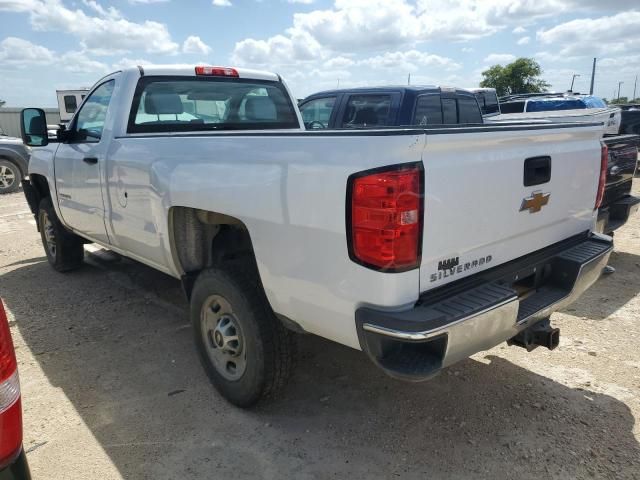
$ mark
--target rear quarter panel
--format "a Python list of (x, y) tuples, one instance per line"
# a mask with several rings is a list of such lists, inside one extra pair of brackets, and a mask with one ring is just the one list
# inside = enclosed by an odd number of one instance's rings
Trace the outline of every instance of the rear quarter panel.
[[(223, 213), (240, 219), (249, 230), (262, 282), (273, 310), (294, 320), (307, 331), (355, 348), (359, 348), (354, 319), (354, 310), (364, 304), (406, 309), (417, 300), (419, 292), (419, 270), (384, 275), (351, 262), (347, 250), (345, 219), (346, 181), (353, 172), (381, 166), (420, 161), (424, 144), (424, 134), (375, 135), (370, 133), (328, 134), (310, 132), (305, 134), (251, 135), (216, 134), (207, 136), (189, 135), (178, 137), (116, 138), (111, 146), (108, 164), (108, 186), (113, 222), (121, 222), (116, 239), (122, 249), (143, 252), (149, 264), (167, 264), (176, 276), (182, 274), (171, 250), (168, 214), (170, 207), (184, 206)], [(129, 182), (131, 193), (124, 208), (120, 200), (122, 182)]]

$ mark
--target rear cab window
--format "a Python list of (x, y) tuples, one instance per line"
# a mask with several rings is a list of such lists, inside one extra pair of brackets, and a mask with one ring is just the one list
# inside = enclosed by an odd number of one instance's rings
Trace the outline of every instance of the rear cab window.
[(475, 97), (471, 94), (453, 94), (447, 91), (445, 94), (435, 93), (422, 94), (417, 97), (414, 110), (413, 125), (438, 125), (469, 124), (482, 123), (482, 116)]
[(390, 115), (392, 99), (392, 95), (388, 94), (358, 94), (349, 96), (340, 126), (343, 128), (354, 128), (378, 126), (385, 126), (390, 124)]
[(443, 123), (442, 105), (441, 104), (440, 94), (424, 94), (417, 97), (413, 121), (413, 125), (435, 125)]
[(127, 129), (128, 133), (177, 132), (192, 131), (298, 129), (299, 125), (295, 109), (282, 83), (274, 81), (232, 78), (175, 76), (171, 77), (150, 76), (141, 78), (136, 89)]
[(458, 95), (458, 114), (459, 116), (458, 123), (465, 124), (471, 124), (482, 123), (482, 115), (475, 96), (467, 95)]

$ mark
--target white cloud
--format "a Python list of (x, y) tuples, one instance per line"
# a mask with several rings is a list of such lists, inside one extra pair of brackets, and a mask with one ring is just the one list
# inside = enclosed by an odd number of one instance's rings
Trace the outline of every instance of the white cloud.
[(640, 11), (629, 11), (610, 16), (606, 16), (594, 19), (590, 18), (577, 19), (557, 25), (551, 28), (539, 30), (536, 37), (541, 43), (556, 46), (561, 46), (560, 53), (564, 55), (592, 55), (631, 52), (640, 50)]
[(527, 36), (520, 38), (516, 43), (519, 45), (525, 45), (529, 44), (531, 39), (529, 36)]
[(85, 52), (77, 51), (71, 51), (62, 55), (56, 59), (56, 63), (62, 66), (62, 68), (66, 71), (74, 73), (90, 73), (96, 75), (106, 73), (110, 70), (109, 66), (106, 64), (89, 58)]
[(514, 61), (516, 58), (516, 56), (512, 54), (501, 54), (493, 53), (484, 58), (484, 62), (488, 64), (505, 64)]
[[(73, 10), (64, 6), (61, 0), (27, 0), (34, 7), (29, 9), (31, 24), (34, 30), (63, 32), (73, 35), (79, 39), (84, 50), (97, 54), (107, 54), (124, 53), (129, 51), (142, 49), (149, 53), (168, 54), (178, 53), (179, 45), (172, 40), (166, 26), (158, 22), (147, 20), (140, 22), (133, 22), (123, 18), (120, 12), (112, 7), (106, 9), (94, 0), (85, 0), (83, 4), (96, 15), (91, 15), (80, 9)], [(6, 0), (0, 0), (4, 5), (0, 3), (0, 8), (11, 6)]]
[(122, 70), (127, 68), (139, 66), (144, 65), (150, 65), (153, 63), (144, 59), (132, 59), (124, 57), (120, 60), (112, 65), (113, 70)]
[(287, 0), (288, 3), (293, 4), (310, 4), (314, 3), (315, 0)]
[(106, 64), (91, 59), (85, 52), (79, 51), (70, 51), (60, 55), (44, 46), (38, 45), (24, 39), (13, 37), (9, 37), (0, 42), (0, 62), (2, 65), (20, 68), (32, 65), (55, 65), (61, 67), (62, 70), (73, 73), (94, 73), (99, 74), (106, 73), (109, 68)]
[(204, 55), (210, 54), (211, 48), (201, 40), (199, 36), (189, 36), (184, 42), (182, 48), (183, 53), (196, 54), (206, 54)]
[(358, 64), (380, 69), (396, 69), (402, 71), (411, 72), (416, 71), (421, 67), (433, 67), (446, 70), (455, 70), (462, 67), (452, 59), (415, 50), (408, 51), (386, 52), (384, 54), (361, 60)]
[(21, 12), (28, 12), (39, 6), (40, 2), (37, 0), (0, 0), (0, 11)]
[(82, 0), (82, 3), (90, 9), (97, 13), (99, 15), (106, 17), (111, 18), (115, 20), (122, 18), (121, 14), (119, 10), (112, 6), (106, 9), (100, 5), (97, 1), (93, 0)]
[(170, 0), (129, 0), (129, 3), (134, 4), (146, 4), (161, 3), (165, 3), (169, 1)]
[(212, 4), (215, 6), (220, 7), (228, 7), (232, 6), (232, 4), (230, 0), (212, 0)]
[(518, 35), (525, 33), (527, 31), (526, 28), (525, 28), (521, 26), (516, 26), (512, 31), (513, 34)]
[(331, 69), (336, 68), (344, 68), (349, 67), (355, 65), (355, 61), (349, 58), (342, 56), (337, 56), (339, 57), (334, 57), (328, 60), (324, 64), (324, 66)]
[(266, 40), (246, 39), (236, 44), (232, 56), (233, 64), (266, 66), (281, 65), (292, 65), (306, 61), (323, 59), (326, 55), (319, 43), (308, 34), (295, 32), (292, 36), (277, 35)]
[(43, 46), (38, 45), (23, 39), (15, 37), (6, 37), (0, 44), (0, 63), (5, 65), (16, 66), (20, 67), (32, 64), (49, 64), (54, 60), (55, 56), (54, 52)]

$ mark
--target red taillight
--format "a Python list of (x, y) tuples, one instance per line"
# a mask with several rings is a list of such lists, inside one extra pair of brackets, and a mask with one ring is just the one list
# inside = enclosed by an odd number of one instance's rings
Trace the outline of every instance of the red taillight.
[(195, 71), (196, 75), (215, 76), (235, 77), (239, 77), (239, 74), (237, 70), (233, 68), (224, 67), (208, 66), (196, 66)]
[(607, 174), (608, 164), (608, 145), (602, 145), (601, 150), (601, 159), (600, 172), (597, 192), (595, 205), (593, 209), (598, 209), (601, 205), (604, 195)]
[(423, 172), (421, 164), (409, 164), (374, 170), (356, 174), (349, 178), (347, 231), (349, 236), (349, 252), (352, 259), (365, 266), (384, 271), (395, 272), (404, 271), (418, 267), (420, 262), (423, 215)]
[(19, 452), (22, 442), (22, 420), (19, 383), (15, 353), (5, 312), (0, 299), (0, 469)]

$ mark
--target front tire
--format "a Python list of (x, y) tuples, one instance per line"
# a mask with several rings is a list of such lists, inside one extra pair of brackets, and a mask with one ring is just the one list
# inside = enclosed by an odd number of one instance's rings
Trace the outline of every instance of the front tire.
[(53, 268), (60, 272), (67, 272), (78, 268), (82, 265), (84, 257), (84, 249), (82, 239), (65, 228), (61, 223), (56, 214), (55, 210), (49, 197), (45, 197), (40, 202), (38, 214), (38, 224), (40, 231), (42, 241), (48, 261)]
[(10, 161), (2, 159), (0, 159), (0, 194), (12, 193), (18, 190), (19, 187), (22, 180), (22, 174), (17, 165)]
[(198, 276), (192, 292), (190, 313), (196, 344), (201, 362), (212, 384), (232, 404), (244, 408), (249, 407), (266, 398), (273, 397), (283, 388), (293, 370), (295, 354), (295, 335), (283, 326), (270, 307), (261, 286), (257, 272), (241, 262), (233, 262), (220, 269), (206, 269)]

